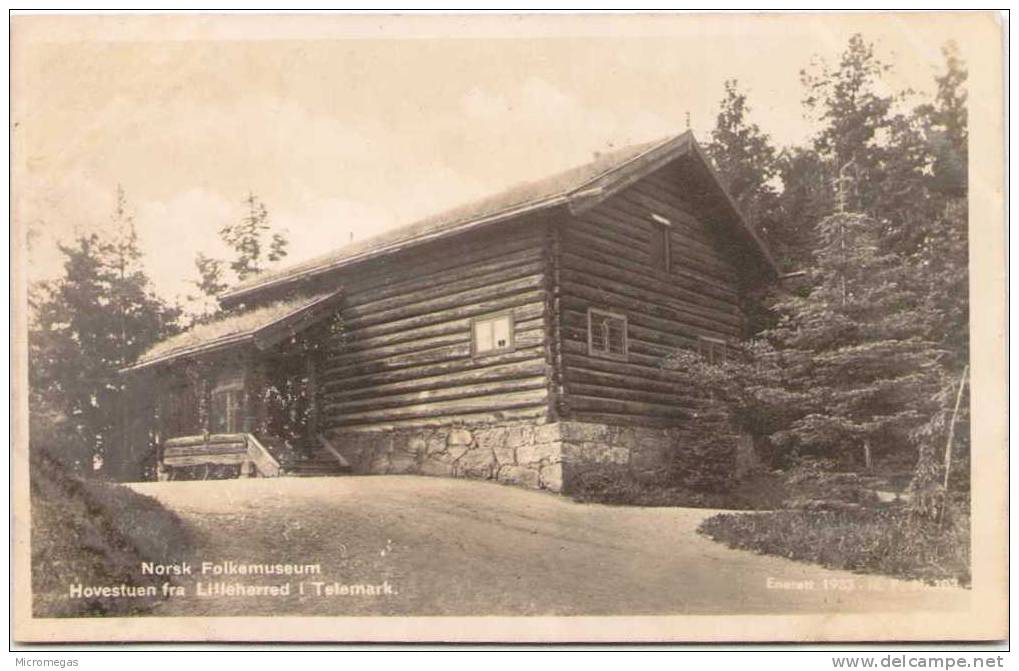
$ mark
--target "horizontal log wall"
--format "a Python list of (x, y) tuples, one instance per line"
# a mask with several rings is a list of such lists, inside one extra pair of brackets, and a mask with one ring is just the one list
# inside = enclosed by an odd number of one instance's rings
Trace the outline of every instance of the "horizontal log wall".
[[(548, 371), (551, 364), (547, 346), (545, 319), (548, 311), (547, 269), (549, 258), (548, 229), (542, 221), (525, 221), (383, 257), (350, 270), (337, 278), (345, 297), (341, 312), (345, 333), (329, 343), (328, 353), (320, 365), (320, 420), (323, 430), (384, 429), (544, 418), (548, 410)], [(472, 357), (471, 326), (474, 317), (510, 311), (514, 318), (514, 351)]]
[[(685, 198), (677, 169), (668, 167), (641, 180), (586, 212), (570, 217), (561, 226), (557, 273), (559, 278), (558, 313), (562, 380), (558, 412), (566, 419), (607, 423), (661, 426), (678, 425), (693, 412), (696, 403), (674, 374), (661, 366), (666, 356), (680, 348), (696, 348), (699, 336), (728, 339), (742, 337), (745, 321), (740, 299), (740, 278), (721, 242)], [(587, 311), (590, 306), (627, 316), (628, 354), (625, 361), (589, 355), (587, 336)], [(652, 265), (661, 244), (659, 225), (651, 218), (653, 213), (670, 220), (670, 271)]]

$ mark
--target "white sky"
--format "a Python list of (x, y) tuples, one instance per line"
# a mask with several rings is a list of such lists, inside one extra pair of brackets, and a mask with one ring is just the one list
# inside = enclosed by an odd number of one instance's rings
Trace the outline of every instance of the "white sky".
[(14, 215), (30, 232), (30, 278), (47, 277), (60, 271), (55, 242), (109, 221), (118, 182), (123, 185), (133, 210), (149, 271), (160, 293), (170, 299), (189, 291), (195, 252), (222, 253), (215, 233), (222, 224), (239, 218), (249, 189), (266, 201), (272, 221), (290, 233), (292, 262), (307, 257), (507, 186), (589, 160), (594, 150), (657, 138), (684, 130), (687, 111), (698, 139), (707, 140), (726, 78), (736, 78), (749, 93), (754, 119), (780, 145), (803, 141), (812, 129), (801, 116), (799, 72), (817, 54), (834, 61), (853, 32), (862, 31), (896, 67), (888, 88), (931, 90), (943, 42), (954, 37), (966, 53), (966, 37), (959, 17), (921, 15), (752, 17), (729, 15), (724, 17), (460, 19), (361, 17), (104, 18), (32, 17), (14, 25)]

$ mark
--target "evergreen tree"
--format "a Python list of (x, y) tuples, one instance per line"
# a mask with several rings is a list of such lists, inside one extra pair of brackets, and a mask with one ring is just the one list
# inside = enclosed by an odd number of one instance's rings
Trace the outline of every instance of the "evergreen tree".
[(878, 192), (889, 187), (884, 180), (884, 169), (888, 159), (897, 156), (886, 144), (893, 125), (892, 108), (894, 97), (884, 92), (881, 78), (890, 68), (878, 58), (872, 46), (859, 34), (851, 37), (835, 68), (818, 58), (799, 74), (806, 91), (802, 102), (807, 117), (820, 123), (820, 129), (809, 146), (789, 148), (778, 157), (777, 170), (782, 186), (778, 199), (778, 225), (768, 238), (790, 269), (802, 270), (811, 264), (818, 244), (817, 229), (822, 219), (840, 206), (883, 220), (885, 216), (880, 210)]
[(836, 207), (826, 164), (812, 148), (795, 147), (783, 151), (778, 158), (779, 177), (782, 185), (775, 217), (779, 224), (771, 228), (767, 239), (773, 251), (782, 261), (784, 266), (791, 271), (803, 270), (811, 264), (816, 243), (816, 224)]
[(765, 232), (779, 223), (773, 215), (776, 204), (776, 192), (772, 182), (778, 173), (775, 150), (766, 134), (761, 131), (758, 125), (750, 122), (748, 118), (750, 111), (746, 94), (740, 91), (736, 80), (728, 80), (723, 83), (725, 91), (710, 142), (705, 148), (717, 170), (720, 178), (750, 224)]
[(251, 192), (244, 202), (247, 209), (241, 220), (233, 224), (228, 224), (222, 227), (219, 232), (222, 239), (237, 253), (229, 265), (240, 281), (264, 270), (265, 266), (286, 257), (288, 242), (279, 232), (273, 232), (269, 223), (268, 212), (263, 202)]
[(219, 231), (219, 236), (233, 251), (233, 259), (226, 261), (210, 257), (202, 253), (196, 254), (195, 263), (199, 278), (193, 283), (200, 292), (200, 297), (188, 297), (194, 300), (205, 300), (204, 317), (208, 316), (216, 310), (215, 297), (224, 291), (235, 281), (242, 281), (261, 272), (286, 257), (289, 243), (284, 234), (273, 230), (265, 204), (253, 192), (244, 200), (245, 212), (239, 221), (225, 224)]
[(873, 45), (865, 41), (860, 34), (851, 37), (837, 67), (833, 68), (821, 61), (815, 61), (811, 68), (801, 71), (801, 80), (807, 91), (803, 102), (808, 112), (823, 124), (813, 143), (814, 149), (827, 163), (829, 179), (833, 181), (848, 174), (853, 177), (853, 191), (843, 193), (847, 207), (855, 211), (867, 211), (871, 196), (882, 178), (881, 166), (887, 155), (888, 148), (883, 142), (890, 124), (890, 111), (895, 97), (882, 91), (881, 78), (890, 68), (876, 56)]
[(945, 59), (945, 72), (936, 79), (937, 91), (934, 103), (921, 107), (917, 112), (927, 120), (925, 126), (930, 142), (933, 146), (934, 162), (932, 166), (933, 188), (942, 195), (959, 197), (966, 196), (968, 173), (968, 124), (966, 82), (968, 74), (964, 63), (959, 55), (957, 45), (950, 41), (941, 49)]
[(94, 233), (77, 237), (72, 244), (59, 246), (65, 258), (63, 277), (33, 286), (30, 298), (32, 313), (29, 338), (32, 447), (46, 449), (80, 471), (90, 472), (116, 438), (120, 420), (120, 405), (125, 383), (117, 371), (135, 360), (143, 350), (174, 330), (180, 312), (154, 295), (142, 266), (133, 219), (127, 210), (123, 191), (118, 189), (112, 234), (105, 236)]
[(819, 248), (809, 275), (810, 291), (804, 296), (788, 297), (776, 306), (781, 316), (778, 326), (764, 335), (777, 349), (791, 401), (800, 414), (773, 437), (777, 443), (792, 451), (817, 453), (862, 463), (873, 453), (902, 445), (932, 413), (931, 400), (937, 389), (939, 351), (921, 337), (927, 317), (920, 298), (913, 293), (906, 279), (908, 269), (896, 255), (881, 251), (879, 222), (859, 213), (838, 213), (825, 218), (818, 227)]

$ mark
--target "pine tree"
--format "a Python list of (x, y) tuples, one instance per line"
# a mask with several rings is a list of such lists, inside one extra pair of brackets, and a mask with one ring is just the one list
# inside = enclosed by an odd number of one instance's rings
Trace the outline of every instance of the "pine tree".
[(240, 221), (226, 224), (219, 229), (219, 236), (233, 251), (233, 258), (228, 261), (210, 257), (202, 253), (196, 254), (195, 263), (199, 278), (192, 282), (200, 293), (200, 297), (189, 297), (193, 300), (205, 300), (202, 317), (207, 317), (216, 310), (215, 297), (224, 291), (235, 281), (242, 281), (265, 270), (287, 256), (289, 243), (283, 232), (273, 230), (269, 220), (268, 210), (263, 201), (250, 192), (243, 202), (245, 209)]
[(824, 125), (814, 140), (814, 150), (828, 162), (829, 178), (833, 180), (851, 170), (855, 178), (855, 193), (847, 194), (847, 205), (855, 211), (867, 211), (869, 196), (882, 178), (880, 167), (887, 154), (887, 148), (881, 141), (890, 124), (890, 111), (895, 97), (882, 91), (882, 77), (891, 68), (876, 56), (873, 44), (866, 42), (860, 33), (851, 37), (837, 67), (833, 68), (821, 61), (815, 61), (812, 67), (801, 71), (801, 80), (807, 91), (803, 102), (807, 110)]
[(264, 203), (252, 193), (244, 201), (247, 211), (240, 221), (233, 224), (228, 224), (220, 229), (220, 236), (236, 253), (236, 257), (230, 263), (230, 267), (241, 281), (264, 270), (266, 263), (273, 263), (285, 257), (287, 253), (287, 241), (279, 232), (272, 232), (268, 219), (268, 212)]
[(835, 208), (834, 195), (826, 163), (812, 148), (795, 147), (783, 151), (778, 157), (778, 170), (782, 187), (775, 217), (780, 224), (771, 228), (767, 239), (773, 250), (783, 262), (784, 267), (792, 271), (803, 270), (811, 264), (816, 243), (816, 230), (818, 222)]
[(59, 246), (65, 258), (63, 277), (33, 286), (30, 303), (32, 314), (29, 337), (29, 372), (32, 424), (31, 447), (46, 449), (81, 472), (90, 472), (116, 438), (120, 420), (119, 414), (125, 387), (118, 370), (133, 361), (145, 348), (173, 331), (180, 311), (154, 295), (143, 267), (136, 231), (122, 190), (118, 190), (111, 235), (88, 234), (77, 237), (72, 244)]
[(787, 450), (822, 454), (861, 464), (880, 451), (902, 448), (916, 428), (930, 417), (932, 399), (937, 389), (939, 351), (921, 336), (927, 317), (920, 298), (912, 292), (906, 278), (908, 271), (898, 256), (881, 251), (879, 222), (860, 213), (837, 213), (824, 219), (818, 227), (819, 248), (809, 277), (810, 291), (804, 296), (788, 297), (776, 306), (782, 316), (778, 326), (764, 335), (777, 349), (789, 394), (800, 414), (785, 428), (775, 433), (774, 439)]
[(920, 108), (919, 113), (927, 118), (926, 128), (930, 142), (934, 145), (933, 188), (944, 195), (961, 197), (966, 195), (968, 174), (968, 135), (967, 94), (965, 86), (968, 76), (965, 64), (961, 59), (955, 42), (949, 42), (941, 49), (945, 59), (945, 72), (936, 79), (937, 91), (934, 103)]
[[(944, 352), (934, 410), (927, 422), (916, 430), (915, 437), (921, 448), (911, 488), (913, 495), (911, 506), (916, 519), (941, 522), (954, 494), (968, 494), (969, 430), (968, 395), (959, 396), (960, 385), (965, 388), (969, 357), (969, 333), (967, 179), (968, 138), (965, 83), (968, 75), (953, 43), (944, 47), (945, 72), (936, 78), (937, 92), (934, 102), (920, 107), (915, 112), (927, 144), (929, 160), (924, 176), (926, 210), (928, 214), (915, 240), (910, 261), (915, 286), (923, 294), (925, 307), (929, 314), (927, 337), (936, 342)], [(943, 469), (945, 450), (952, 450), (956, 466), (953, 470), (956, 476), (947, 482), (951, 491), (946, 491)], [(967, 401), (961, 404), (956, 418), (955, 403), (958, 399)], [(953, 418), (957, 424), (955, 432), (951, 431)]]
[(706, 149), (719, 174), (720, 178), (750, 224), (763, 230), (779, 224), (773, 214), (776, 203), (776, 192), (772, 182), (778, 173), (775, 150), (768, 137), (756, 124), (749, 121), (748, 117), (751, 110), (746, 94), (740, 91), (736, 80), (725, 80), (724, 85), (724, 94), (710, 142)]

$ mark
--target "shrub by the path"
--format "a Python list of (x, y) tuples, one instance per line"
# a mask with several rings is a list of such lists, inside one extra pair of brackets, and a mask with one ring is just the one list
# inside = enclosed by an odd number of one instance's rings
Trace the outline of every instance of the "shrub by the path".
[(732, 547), (814, 563), (831, 568), (930, 581), (956, 579), (961, 586), (970, 583), (970, 533), (968, 515), (959, 511), (940, 525), (919, 523), (911, 519), (904, 506), (890, 505), (842, 510), (793, 510), (747, 514), (720, 514), (705, 520), (698, 529), (699, 533)]

